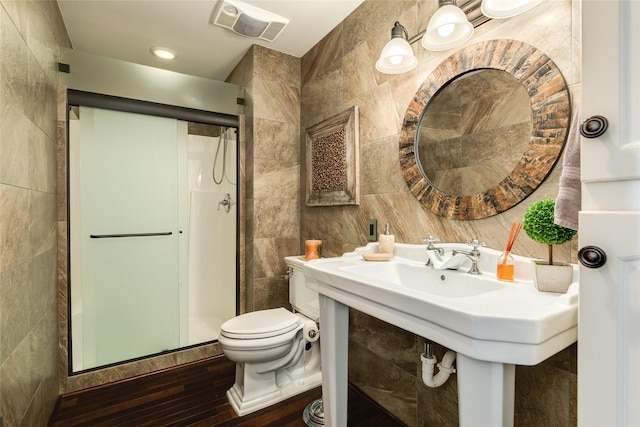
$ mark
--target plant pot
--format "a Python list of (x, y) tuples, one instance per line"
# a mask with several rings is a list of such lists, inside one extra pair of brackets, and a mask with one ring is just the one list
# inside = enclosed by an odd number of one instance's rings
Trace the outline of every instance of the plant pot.
[(533, 277), (535, 286), (538, 291), (545, 292), (566, 293), (572, 282), (573, 276), (573, 265), (563, 262), (555, 262), (551, 266), (547, 261), (537, 260), (533, 260), (534, 268), (534, 272)]

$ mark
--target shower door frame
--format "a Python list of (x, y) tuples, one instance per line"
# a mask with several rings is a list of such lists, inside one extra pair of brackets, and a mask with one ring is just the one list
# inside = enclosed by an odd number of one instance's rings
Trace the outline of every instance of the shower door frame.
[[(67, 89), (67, 118), (67, 141), (66, 164), (67, 169), (66, 194), (70, 195), (69, 152), (69, 124), (71, 108), (77, 106), (82, 106), (175, 119), (185, 121), (236, 129), (236, 182), (239, 183), (240, 173), (240, 151), (239, 147), (240, 135), (240, 124), (238, 116), (144, 101), (71, 89)], [(214, 340), (186, 346), (181, 346), (160, 353), (156, 353), (76, 371), (73, 370), (72, 349), (73, 344), (72, 335), (71, 276), (67, 275), (67, 334), (68, 338), (67, 351), (68, 375), (71, 376), (119, 365), (160, 355), (206, 345), (218, 340)], [(240, 306), (240, 202), (235, 213), (236, 228), (235, 269), (235, 313), (239, 314)], [(71, 271), (70, 231), (71, 227), (67, 227), (67, 259), (68, 271)], [(66, 215), (67, 223), (70, 224), (70, 204), (66, 202)], [(235, 197), (237, 201), (241, 201), (240, 186), (237, 184)]]

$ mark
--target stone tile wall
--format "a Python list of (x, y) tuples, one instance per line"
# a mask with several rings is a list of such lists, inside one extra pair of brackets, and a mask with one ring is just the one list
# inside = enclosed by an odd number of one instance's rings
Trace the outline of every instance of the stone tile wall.
[(60, 46), (70, 46), (56, 1), (13, 1), (1, 0), (0, 5), (0, 411), (4, 426), (31, 425), (46, 425), (58, 395), (58, 333), (56, 317), (56, 112), (57, 54)]
[[(420, 64), (414, 71), (399, 75), (386, 75), (376, 72), (374, 65), (395, 21), (402, 23), (411, 36), (425, 28), (429, 18), (438, 7), (437, 0), (367, 0), (302, 58), (301, 125), (301, 147), (305, 147), (304, 130), (355, 105), (360, 109), (360, 160), (361, 202), (359, 206), (305, 207), (305, 195), (301, 194), (301, 238), (311, 236), (324, 240), (324, 255), (335, 256), (366, 244), (367, 220), (376, 218), (380, 227), (388, 222), (398, 242), (421, 243), (424, 236), (433, 235), (446, 242), (462, 242), (477, 238), (492, 247), (500, 248), (505, 245), (512, 221), (521, 221), (524, 211), (532, 201), (556, 197), (561, 169), (557, 166), (542, 185), (524, 202), (497, 216), (475, 221), (449, 221), (424, 209), (409, 191), (401, 172), (398, 149), (399, 136), (405, 111), (416, 90), (435, 67), (455, 51), (430, 52), (421, 48), (419, 41), (412, 46)], [(419, 354), (423, 351), (423, 339), (356, 311), (351, 310), (349, 378), (376, 400), (410, 426), (435, 426), (458, 425), (455, 377), (439, 389), (430, 389), (423, 385), (420, 376)], [(473, 37), (465, 46), (481, 41), (504, 38), (521, 40), (545, 52), (559, 67), (569, 87), (574, 106), (580, 102), (580, 38), (579, 3), (568, 0), (549, 0), (517, 18), (490, 21), (477, 28)], [(516, 425), (575, 425), (576, 351), (573, 347), (538, 366), (516, 368)], [(546, 247), (531, 240), (523, 232), (514, 248), (515, 253), (535, 257), (546, 257)], [(554, 250), (558, 258), (575, 262), (577, 239)], [(304, 182), (305, 170), (302, 162), (300, 180)]]
[(300, 108), (300, 59), (259, 46), (255, 44), (231, 74), (227, 81), (245, 87), (244, 125), (245, 143), (242, 148), (241, 161), (244, 172), (244, 183), (245, 223), (246, 280), (243, 284), (245, 311), (251, 311), (285, 306), (289, 308), (288, 295), (288, 282), (285, 276), (287, 268), (283, 257), (301, 254), (300, 237), (299, 194), (300, 158), (299, 144)]

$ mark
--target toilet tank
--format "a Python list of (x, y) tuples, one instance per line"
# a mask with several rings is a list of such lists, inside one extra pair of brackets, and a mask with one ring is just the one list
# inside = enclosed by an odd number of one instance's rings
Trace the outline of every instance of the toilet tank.
[(303, 272), (303, 267), (305, 263), (310, 261), (305, 260), (300, 256), (285, 257), (285, 261), (289, 269), (289, 301), (295, 311), (298, 312), (315, 321), (319, 321), (319, 302), (318, 293), (306, 287), (306, 281)]

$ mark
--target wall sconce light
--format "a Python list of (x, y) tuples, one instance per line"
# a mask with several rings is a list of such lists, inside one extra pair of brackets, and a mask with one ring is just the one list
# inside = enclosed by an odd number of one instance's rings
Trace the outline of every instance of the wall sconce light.
[(446, 50), (462, 44), (472, 36), (474, 27), (468, 20), (464, 12), (456, 6), (455, 0), (439, 0), (439, 8), (430, 20), (427, 29), (410, 38), (405, 27), (396, 21), (391, 31), (391, 39), (384, 47), (376, 64), (376, 69), (382, 73), (391, 74), (400, 74), (414, 69), (418, 62), (412, 51), (411, 45), (422, 37), (422, 45), (425, 49), (434, 50)]
[(426, 49), (434, 51), (440, 51), (449, 49), (460, 45), (470, 39), (474, 31), (474, 27), (468, 20), (465, 13), (456, 4), (455, 0), (439, 0), (439, 8), (430, 19), (425, 33), (422, 39), (422, 46)]
[(400, 74), (414, 69), (417, 65), (417, 59), (413, 54), (411, 45), (421, 38), (423, 48), (434, 51), (440, 51), (450, 49), (462, 44), (471, 38), (475, 27), (484, 23), (493, 18), (499, 19), (512, 17), (527, 11), (539, 4), (543, 0), (468, 0), (458, 7), (455, 0), (439, 0), (439, 8), (430, 19), (426, 29), (409, 38), (407, 29), (396, 21), (391, 32), (391, 39), (384, 47), (376, 64), (376, 69), (382, 73), (391, 74)]
[(496, 19), (500, 19), (512, 17), (525, 12), (538, 5), (543, 0), (482, 0), (481, 9), (483, 15), (489, 18)]
[(414, 55), (408, 39), (408, 33), (405, 27), (396, 21), (391, 31), (391, 40), (386, 44), (381, 53), (380, 57), (376, 63), (376, 69), (382, 73), (391, 74), (400, 74), (414, 69), (417, 65), (418, 61)]

